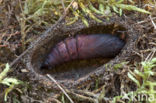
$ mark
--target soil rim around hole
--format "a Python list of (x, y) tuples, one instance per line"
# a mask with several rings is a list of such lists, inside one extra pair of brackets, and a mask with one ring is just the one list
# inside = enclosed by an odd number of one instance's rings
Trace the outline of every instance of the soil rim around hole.
[[(124, 26), (127, 30), (128, 39), (126, 44), (121, 53), (116, 57), (108, 63), (106, 63), (111, 65), (115, 64), (118, 60), (119, 63), (120, 59), (122, 60), (123, 55), (128, 55), (127, 52), (130, 53), (134, 45), (133, 40), (136, 39), (136, 33), (134, 33), (134, 28), (133, 28), (124, 21), (122, 19), (118, 18), (115, 18), (110, 20), (112, 21), (108, 21), (110, 22), (104, 20), (104, 22), (102, 23), (98, 23), (94, 21), (90, 20), (89, 21), (90, 26), (97, 25), (107, 25), (115, 23), (115, 24), (124, 25)], [(83, 78), (80, 79), (76, 81), (59, 81), (60, 83), (69, 88), (72, 88), (79, 87), (79, 85), (85, 85), (89, 83), (94, 84), (95, 82), (95, 78), (100, 77), (103, 73), (101, 80), (104, 80), (105, 72), (104, 65), (97, 68), (97, 71), (93, 73), (91, 73)], [(30, 52), (28, 56), (26, 57), (27, 59), (26, 64), (27, 62), (27, 66), (30, 71), (30, 78), (33, 78), (34, 81), (34, 78), (45, 86), (49, 88), (55, 88), (59, 89), (55, 86), (55, 84), (51, 82), (48, 78), (35, 72), (33, 67), (31, 63), (31, 58), (34, 51), (38, 48), (45, 43), (46, 40), (45, 39), (44, 43), (40, 43), (40, 44), (35, 46)], [(51, 33), (49, 33), (48, 37), (47, 37), (49, 41), (53, 37), (52, 34), (53, 33), (62, 27), (65, 31), (62, 32), (66, 32), (72, 27), (78, 27), (75, 25), (83, 25), (81, 21), (80, 21), (74, 24), (69, 26), (65, 26), (64, 23), (61, 24), (55, 28), (53, 32)], [(81, 28), (72, 29), (75, 30), (80, 29)], [(81, 29), (85, 27), (83, 26), (82, 26)], [(70, 35), (75, 35), (73, 34), (72, 34)], [(128, 50), (129, 48), (130, 50), (130, 51)], [(83, 86), (82, 86), (80, 87), (85, 87)], [(116, 22), (119, 21), (121, 22)]]

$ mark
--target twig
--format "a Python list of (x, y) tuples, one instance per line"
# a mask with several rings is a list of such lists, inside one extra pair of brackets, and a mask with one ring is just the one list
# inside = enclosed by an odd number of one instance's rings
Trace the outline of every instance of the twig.
[(47, 77), (55, 83), (66, 96), (69, 100), (71, 103), (75, 103), (73, 101), (66, 92), (58, 83), (53, 77), (48, 74), (47, 73)]
[(66, 17), (67, 13), (67, 12), (72, 4), (73, 4), (74, 0), (72, 0), (72, 1), (65, 10), (63, 15), (60, 17), (58, 21), (45, 31), (41, 36), (41, 38), (40, 36), (38, 40), (35, 40), (37, 41), (33, 44), (19, 56), (10, 64), (10, 68), (11, 67), (16, 63), (27, 53), (38, 43), (47, 36), (49, 32), (51, 32), (54, 28), (55, 27), (62, 21), (64, 21), (62, 20)]

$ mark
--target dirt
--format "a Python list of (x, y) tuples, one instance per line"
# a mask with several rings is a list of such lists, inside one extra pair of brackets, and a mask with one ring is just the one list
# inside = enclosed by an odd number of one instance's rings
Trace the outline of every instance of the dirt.
[[(126, 36), (129, 36), (130, 38), (131, 33), (130, 35), (126, 34), (126, 30), (125, 32), (126, 27), (124, 28), (122, 23), (113, 22), (116, 20), (112, 20), (112, 23), (110, 20), (108, 24), (107, 22), (109, 21), (102, 23), (98, 23), (94, 21), (90, 21), (90, 27), (88, 27), (88, 28), (83, 25), (82, 22), (78, 22), (72, 25), (68, 26), (62, 26), (63, 23), (55, 30), (53, 32), (49, 33), (48, 38), (44, 39), (42, 43), (37, 43), (36, 47), (30, 51), (30, 55), (28, 55), (28, 59), (27, 59), (26, 63), (28, 63), (28, 67), (33, 74), (35, 74), (36, 78), (40, 79), (44, 76), (39, 74), (44, 71), (40, 71), (40, 67), (49, 51), (51, 50), (52, 46), (58, 42), (60, 38), (61, 41), (62, 39), (70, 35), (82, 34), (86, 33), (87, 34), (102, 33), (106, 33), (114, 35), (122, 36), (124, 34), (122, 34), (124, 31), (125, 39), (128, 43), (128, 37), (126, 39)], [(69, 70), (65, 72), (61, 73), (62, 71), (66, 69), (66, 66), (62, 66), (62, 70), (58, 71), (56, 75), (57, 75), (59, 80), (65, 85), (69, 87), (71, 87), (82, 80), (84, 78), (88, 79), (87, 75), (88, 76), (89, 76), (96, 71), (97, 73), (97, 68), (100, 67), (100, 66), (98, 66), (97, 62), (96, 63), (92, 63), (92, 66), (91, 64), (89, 68), (87, 64), (87, 67), (76, 67), (80, 69), (77, 69)], [(98, 65), (100, 65), (102, 70), (104, 70), (102, 64), (103, 66), (105, 60), (102, 61), (104, 62)], [(77, 78), (75, 74), (73, 73), (75, 73), (80, 76)], [(70, 79), (65, 79), (68, 77), (70, 77)], [(45, 81), (51, 82), (46, 79)], [(74, 75), (75, 75), (75, 77), (71, 76)], [(47, 71), (48, 73), (51, 71)], [(68, 69), (70, 68), (68, 67), (67, 67)], [(44, 77), (46, 77), (45, 74)], [(70, 65), (71, 67), (71, 62)], [(57, 74), (60, 73), (59, 75)], [(81, 62), (80, 64), (82, 64)], [(89, 62), (88, 64), (90, 64)], [(96, 64), (97, 66), (95, 66)], [(54, 74), (53, 76), (55, 76)], [(62, 76), (63, 75), (65, 76)], [(63, 78), (60, 78), (61, 77)]]
[[(87, 64), (84, 60), (85, 68), (83, 65), (79, 70), (75, 69), (74, 70), (68, 69), (66, 71), (66, 73), (62, 72), (57, 74), (55, 72), (52, 76), (56, 76), (56, 80), (65, 88), (79, 90), (83, 90), (87, 88), (90, 91), (94, 91), (96, 87), (98, 81), (98, 88), (105, 87), (105, 97), (111, 97), (119, 95), (121, 93), (120, 88), (124, 83), (124, 89), (128, 91), (132, 90), (136, 90), (136, 86), (133, 82), (128, 79), (126, 74), (130, 68), (126, 67), (116, 70), (113, 67), (114, 65), (125, 61), (129, 61), (129, 65), (133, 65), (137, 62), (142, 61), (155, 47), (156, 35), (156, 31), (153, 26), (148, 16), (144, 14), (136, 13), (135, 14), (131, 13), (126, 16), (115, 16), (110, 18), (110, 21), (103, 19), (103, 23), (98, 23), (94, 21), (89, 19), (90, 26), (88, 28), (80, 21), (68, 26), (64, 25), (64, 22), (61, 23), (40, 42), (37, 43), (22, 60), (13, 67), (13, 72), (9, 73), (10, 76), (16, 77), (26, 83), (25, 86), (21, 86), (22, 92), (15, 90), (9, 94), (8, 102), (10, 103), (14, 100), (18, 100), (24, 103), (29, 103), (50, 102), (54, 101), (53, 97), (61, 97), (56, 95), (60, 93), (60, 89), (44, 74), (42, 72), (39, 68), (41, 64), (50, 50), (56, 43), (69, 36), (73, 36), (77, 34), (105, 33), (117, 35), (121, 38), (125, 38), (126, 44), (120, 53), (120, 54), (115, 57), (110, 59), (99, 64), (95, 63), (96, 59), (88, 68)], [(22, 51), (22, 47), (16, 45), (13, 50), (9, 48), (13, 47), (2, 47), (6, 49), (1, 48), (0, 53), (1, 57), (0, 60), (0, 64), (13, 61)], [(9, 41), (10, 43), (15, 42), (20, 44), (20, 37), (18, 34), (16, 39), (15, 37), (13, 41)], [(74, 75), (76, 71), (79, 76)], [(70, 64), (65, 65), (66, 69)], [(1, 98), (2, 98), (4, 94), (0, 94)], [(9, 52), (7, 56), (5, 51)], [(24, 72), (21, 70), (27, 70)], [(60, 70), (64, 67), (63, 65)], [(48, 73), (51, 71), (47, 71)], [(90, 64), (90, 62), (87, 63)], [(92, 67), (92, 69), (89, 68)]]

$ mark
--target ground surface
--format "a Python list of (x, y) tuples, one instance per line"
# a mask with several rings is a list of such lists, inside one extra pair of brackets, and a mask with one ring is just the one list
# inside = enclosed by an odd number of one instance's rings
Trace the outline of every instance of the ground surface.
[[(98, 85), (98, 84), (92, 87), (89, 86), (80, 90), (78, 89), (74, 89), (68, 92), (73, 100), (77, 103), (83, 103), (87, 101), (90, 102), (95, 102), (94, 98), (98, 97), (103, 88), (105, 88), (105, 96), (104, 101), (111, 102), (114, 96), (120, 95), (121, 91), (123, 90), (127, 92), (129, 91), (136, 90), (136, 84), (131, 81), (127, 76), (127, 72), (134, 69), (133, 67), (138, 63), (145, 60), (149, 54), (155, 52), (156, 46), (156, 4), (150, 4), (142, 2), (138, 2), (139, 7), (144, 7), (152, 13), (151, 16), (142, 13), (134, 12), (126, 12), (121, 18), (128, 23), (132, 25), (136, 28), (136, 32), (138, 32), (139, 36), (135, 42), (135, 46), (132, 54), (130, 55), (125, 55), (125, 63), (126, 61), (130, 62), (123, 67), (115, 71), (106, 71), (109, 75), (106, 80), (102, 84)], [(0, 57), (0, 65), (2, 69), (5, 63), (10, 63), (23, 53), (33, 41), (35, 41), (37, 37), (41, 36), (35, 34), (41, 34), (47, 27), (43, 25), (40, 27), (34, 27), (34, 30), (30, 30), (27, 34), (27, 32), (23, 34), (22, 25), (19, 19), (22, 15), (16, 0), (11, 2), (8, 0), (5, 2), (2, 0), (0, 0)], [(17, 87), (19, 88), (14, 90), (8, 94), (8, 103), (14, 102), (15, 103), (32, 103), (55, 102), (59, 103), (59, 101), (65, 101), (67, 100), (60, 90), (55, 91), (50, 88), (45, 88), (44, 85), (33, 79), (33, 77), (30, 78), (29, 70), (21, 60), (12, 67), (13, 69), (8, 75), (12, 77), (15, 77), (20, 80), (26, 83)], [(3, 100), (5, 85), (0, 85), (1, 90), (0, 97), (0, 102), (4, 102)], [(154, 57), (156, 56), (156, 52), (153, 56)], [(29, 21), (29, 22), (31, 25), (31, 21)]]

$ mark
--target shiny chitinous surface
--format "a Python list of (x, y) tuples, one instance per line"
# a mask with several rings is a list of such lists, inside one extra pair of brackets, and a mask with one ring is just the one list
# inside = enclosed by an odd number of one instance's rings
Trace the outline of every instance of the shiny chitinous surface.
[(42, 69), (45, 68), (51, 68), (62, 63), (78, 59), (86, 59), (102, 57), (104, 58), (113, 57), (117, 55), (123, 47), (125, 43), (124, 41), (119, 38), (119, 37), (108, 34), (92, 34), (88, 35), (78, 35), (75, 37), (71, 37), (67, 38), (64, 40), (60, 42), (54, 46), (44, 62), (41, 67)]

